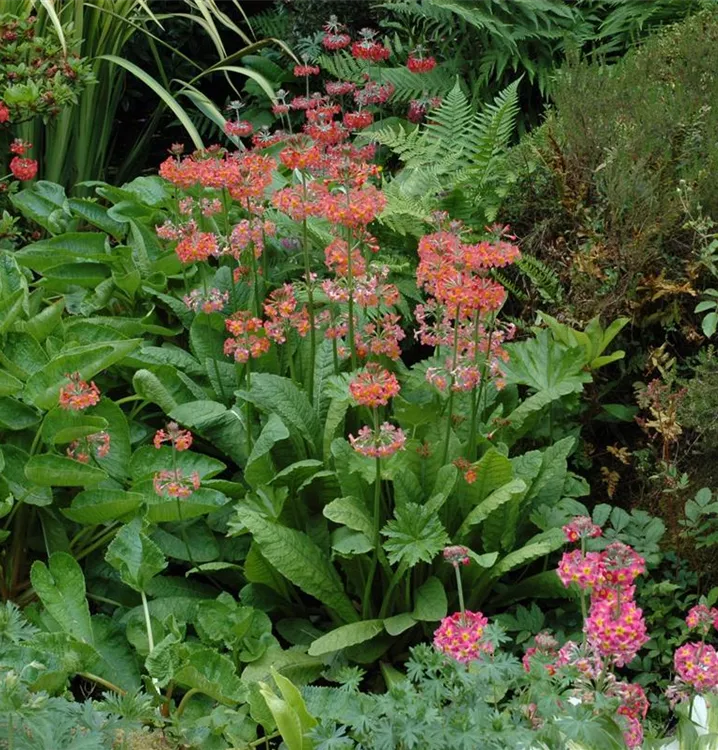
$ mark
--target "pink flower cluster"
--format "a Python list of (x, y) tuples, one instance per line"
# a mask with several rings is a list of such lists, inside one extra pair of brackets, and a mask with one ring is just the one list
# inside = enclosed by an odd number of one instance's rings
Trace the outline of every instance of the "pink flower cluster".
[(718, 609), (714, 608), (709, 608), (703, 604), (699, 604), (690, 609), (686, 619), (686, 624), (690, 629), (699, 631), (702, 636), (706, 636), (710, 631), (712, 627), (718, 628)]
[(689, 628), (698, 632), (702, 639), (700, 642), (687, 643), (679, 647), (674, 654), (675, 682), (665, 691), (671, 705), (679, 702), (689, 700), (693, 693), (718, 692), (718, 651), (711, 645), (704, 642), (712, 627), (718, 628), (718, 610), (711, 608), (704, 604), (698, 604), (691, 609), (685, 619)]
[(488, 619), (480, 612), (464, 611), (466, 612), (456, 612), (442, 620), (440, 625), (434, 634), (434, 644), (435, 648), (461, 663), (468, 663), (493, 652), (493, 644), (485, 638), (485, 629), (488, 624)]

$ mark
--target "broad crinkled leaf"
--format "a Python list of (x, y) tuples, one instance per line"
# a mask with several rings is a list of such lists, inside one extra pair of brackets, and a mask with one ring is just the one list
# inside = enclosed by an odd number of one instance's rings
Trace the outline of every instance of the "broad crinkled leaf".
[(350, 529), (363, 533), (371, 538), (373, 534), (373, 525), (371, 517), (364, 503), (361, 499), (351, 496), (335, 499), (323, 508), (323, 515), (336, 523), (344, 525)]
[(98, 484), (107, 478), (107, 474), (103, 470), (89, 464), (82, 463), (68, 457), (55, 454), (41, 454), (30, 457), (25, 467), (25, 475), (30, 482), (40, 486), (92, 486)]
[(512, 499), (523, 494), (526, 490), (527, 486), (523, 480), (519, 479), (515, 479), (508, 482), (495, 490), (476, 506), (472, 510), (465, 519), (459, 531), (459, 537), (464, 537), (472, 530), (470, 529), (485, 520), (492, 513), (504, 504), (512, 501)]
[(237, 391), (240, 397), (251, 402), (263, 411), (269, 413), (273, 412), (277, 413), (287, 427), (301, 435), (313, 449), (318, 448), (320, 431), (319, 424), (316, 414), (305, 393), (289, 379), (268, 373), (257, 373), (252, 375), (250, 391)]
[(56, 552), (50, 556), (47, 566), (41, 561), (35, 561), (32, 566), (30, 577), (33, 588), (47, 610), (65, 632), (86, 643), (93, 644), (94, 638), (86, 592), (85, 579), (81, 567), (72, 556), (64, 552)]
[(344, 585), (336, 571), (325, 555), (306, 534), (297, 530), (288, 528), (268, 520), (254, 511), (240, 510), (242, 521), (252, 534), (266, 560), (294, 584), (336, 612), (343, 620), (351, 622), (357, 619), (357, 614), (345, 591)]
[(443, 585), (439, 579), (432, 576), (425, 581), (415, 592), (415, 607), (412, 615), (416, 620), (433, 622), (440, 620), (446, 616), (448, 607), (446, 593)]
[(167, 562), (159, 547), (141, 530), (142, 526), (141, 519), (136, 519), (129, 524), (123, 526), (108, 547), (105, 556), (106, 561), (119, 571), (122, 581), (136, 591), (145, 592), (152, 578), (166, 568)]
[(271, 413), (259, 436), (255, 442), (245, 468), (244, 476), (247, 482), (254, 487), (269, 483), (277, 472), (271, 456), (271, 449), (280, 441), (288, 439), (290, 435), (288, 430), (278, 415)]
[(246, 699), (246, 689), (237, 675), (235, 666), (229, 658), (219, 653), (214, 649), (193, 644), (186, 643), (177, 647), (180, 656), (179, 667), (174, 671), (173, 679), (176, 683), (188, 689), (195, 689), (221, 703), (228, 705), (233, 705)]
[(141, 339), (128, 339), (120, 341), (112, 341), (73, 348), (56, 356), (46, 365), (29, 377), (25, 387), (24, 397), (27, 401), (43, 409), (50, 409), (58, 403), (60, 388), (68, 382), (66, 375), (79, 372), (82, 379), (89, 380), (125, 357), (141, 343)]

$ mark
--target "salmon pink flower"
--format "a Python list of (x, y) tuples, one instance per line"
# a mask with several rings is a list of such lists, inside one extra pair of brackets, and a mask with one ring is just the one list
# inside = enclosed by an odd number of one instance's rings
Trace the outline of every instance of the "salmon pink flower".
[(71, 374), (66, 374), (65, 377), (70, 380), (70, 383), (62, 387), (59, 394), (59, 404), (62, 408), (70, 410), (80, 411), (97, 404), (100, 400), (100, 393), (99, 389), (94, 382), (88, 383), (82, 379), (79, 371)]
[(199, 489), (201, 483), (198, 472), (193, 472), (188, 476), (184, 476), (182, 469), (176, 469), (174, 470), (163, 470), (155, 474), (153, 480), (153, 485), (156, 495), (163, 497), (170, 497), (181, 499), (191, 496), (195, 490)]
[(295, 65), (293, 69), (293, 74), (297, 77), (317, 75), (320, 73), (320, 68), (317, 66), (306, 64), (300, 65)]
[(188, 430), (182, 430), (176, 422), (169, 422), (166, 431), (162, 429), (156, 431), (153, 440), (154, 448), (159, 449), (163, 443), (169, 442), (174, 449), (181, 452), (189, 449), (192, 444), (192, 433)]
[(349, 435), (349, 441), (353, 449), (358, 453), (364, 456), (374, 458), (387, 458), (405, 448), (406, 438), (402, 430), (385, 421), (375, 433), (368, 425), (361, 428), (357, 436)]
[(328, 21), (323, 27), (325, 33), (322, 39), (323, 46), (328, 50), (336, 50), (346, 48), (351, 42), (351, 38), (346, 32), (344, 25), (340, 23), (335, 15), (331, 15)]
[(350, 383), (349, 388), (351, 394), (357, 404), (376, 408), (387, 404), (392, 397), (397, 396), (401, 388), (395, 375), (384, 368), (375, 363), (370, 363), (363, 372), (359, 373)]
[(6, 105), (0, 101), (0, 124), (7, 123), (10, 119), (10, 112)]

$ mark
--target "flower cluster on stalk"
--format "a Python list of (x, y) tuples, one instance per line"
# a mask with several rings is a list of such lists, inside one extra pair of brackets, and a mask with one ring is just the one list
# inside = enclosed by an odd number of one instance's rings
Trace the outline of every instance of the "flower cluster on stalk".
[(65, 376), (70, 382), (61, 388), (59, 394), (59, 404), (61, 408), (74, 411), (81, 411), (97, 404), (100, 400), (100, 391), (94, 382), (86, 382), (78, 371)]

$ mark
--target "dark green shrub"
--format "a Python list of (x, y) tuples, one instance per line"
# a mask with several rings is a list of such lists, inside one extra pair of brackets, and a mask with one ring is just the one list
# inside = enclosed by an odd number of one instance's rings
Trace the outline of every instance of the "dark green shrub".
[(659, 322), (670, 327), (678, 324), (702, 284), (697, 252), (701, 237), (686, 225), (687, 211), (718, 215), (718, 187), (713, 176), (718, 165), (718, 111), (709, 105), (718, 98), (718, 59), (714, 53), (718, 38), (718, 11), (705, 11), (660, 33), (614, 66), (576, 62), (562, 69), (553, 88), (553, 108), (542, 127), (518, 145), (513, 157), (518, 180), (506, 203), (505, 217), (524, 240), (524, 249), (556, 269), (569, 289), (568, 302), (577, 318), (586, 318), (610, 308), (611, 313), (642, 308), (643, 324)]

